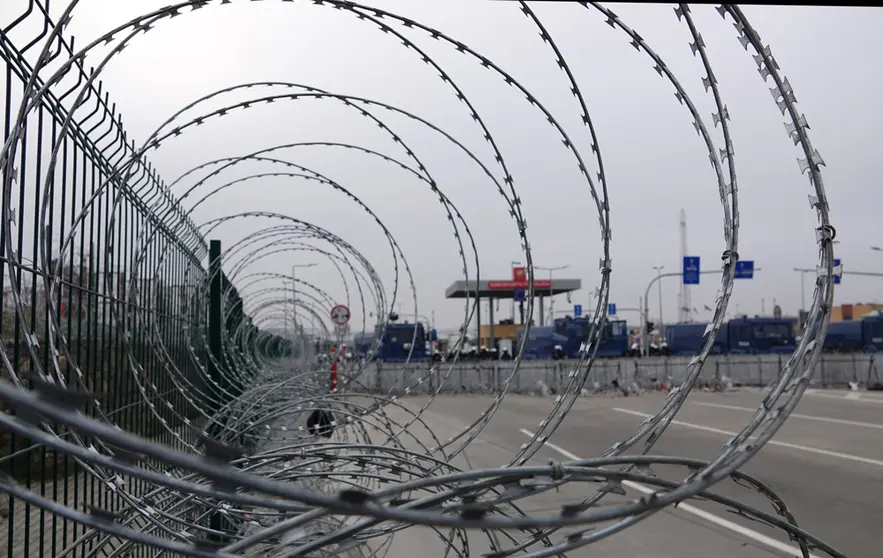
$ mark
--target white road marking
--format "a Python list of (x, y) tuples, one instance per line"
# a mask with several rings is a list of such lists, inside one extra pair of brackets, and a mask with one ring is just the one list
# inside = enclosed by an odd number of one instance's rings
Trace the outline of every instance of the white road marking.
[[(685, 502), (681, 502), (676, 509), (704, 520), (718, 527), (729, 530), (755, 542), (790, 556), (800, 555), (799, 548), (782, 542), (749, 528), (743, 526), (724, 518), (700, 509)], [(642, 484), (627, 480), (623, 480), (622, 485), (633, 490), (646, 494), (651, 494), (658, 491), (657, 490)], [(550, 442), (544, 442), (545, 446), (568, 459), (579, 460), (578, 456)], [(532, 438), (535, 434), (525, 429), (520, 429), (521, 433)], [(810, 558), (821, 558), (817, 555), (810, 554)]]
[(883, 398), (873, 396), (859, 392), (846, 392), (842, 394), (826, 393), (822, 391), (814, 391), (806, 390), (805, 394), (810, 396), (864, 403), (883, 404)]
[[(783, 447), (830, 457), (867, 464), (879, 467), (883, 467), (883, 461), (870, 458), (837, 452), (833, 451), (774, 440), (768, 440), (767, 445)], [(713, 433), (734, 437), (738, 433), (686, 422), (675, 420), (671, 423), (677, 425)], [(650, 418), (652, 415), (646, 413), (620, 408), (613, 408), (613, 410), (623, 413), (630, 414), (644, 418)]]
[[(796, 413), (791, 413), (789, 417), (800, 419), (817, 421), (850, 426), (878, 429), (883, 430), (883, 424), (878, 424), (841, 419), (800, 414)], [(756, 413), (756, 408), (743, 407), (730, 405), (706, 402), (693, 401), (691, 404), (710, 407)]]

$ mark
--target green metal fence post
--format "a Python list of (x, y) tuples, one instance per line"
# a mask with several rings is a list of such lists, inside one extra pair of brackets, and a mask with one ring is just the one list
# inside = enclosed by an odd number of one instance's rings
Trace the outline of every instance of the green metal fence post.
[[(217, 420), (217, 414), (225, 404), (226, 386), (225, 375), (221, 369), (221, 365), (224, 361), (223, 352), (223, 340), (222, 336), (224, 324), (222, 308), (221, 244), (220, 240), (211, 240), (209, 248), (209, 280), (208, 343), (211, 356), (208, 360), (208, 372), (213, 383), (219, 388), (213, 401), (212, 409), (215, 421), (210, 432), (211, 437), (216, 438), (221, 434), (222, 426)], [(216, 509), (210, 514), (209, 527), (213, 530), (223, 532), (226, 525), (223, 515)], [(221, 543), (224, 537), (213, 535), (209, 539)]]
[[(224, 384), (224, 376), (220, 368), (223, 358), (222, 334), (224, 325), (223, 321), (222, 304), (221, 259), (221, 242), (217, 240), (211, 240), (209, 250), (209, 304), (208, 321), (209, 349), (212, 357), (208, 361), (209, 376), (214, 383), (223, 390)], [(219, 391), (212, 410), (216, 413), (223, 405), (223, 391)]]

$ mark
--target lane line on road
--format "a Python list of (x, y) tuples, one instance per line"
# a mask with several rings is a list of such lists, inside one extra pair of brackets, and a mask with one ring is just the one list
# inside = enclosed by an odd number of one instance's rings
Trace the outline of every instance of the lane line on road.
[[(793, 413), (788, 416), (800, 419), (817, 421), (850, 426), (879, 429), (883, 430), (883, 424), (878, 424), (841, 419)], [(754, 413), (758, 408), (753, 408), (731, 405), (707, 402), (692, 401), (691, 404), (716, 408), (748, 412)]]
[[(682, 501), (674, 511), (681, 511), (704, 520), (716, 526), (741, 535), (757, 543), (791, 556), (801, 555), (799, 548), (785, 543), (719, 516), (700, 509)], [(626, 487), (645, 494), (651, 494), (658, 491), (648, 486), (628, 480), (622, 480), (622, 485)], [(548, 441), (543, 445), (568, 459), (577, 460), (582, 458)], [(525, 429), (520, 429), (521, 433), (532, 438), (535, 434)], [(816, 555), (810, 554), (810, 558), (821, 558)]]
[[(871, 465), (879, 467), (883, 467), (883, 461), (865, 457), (828, 450), (795, 444), (774, 440), (769, 440), (767, 444), (806, 452)], [(738, 433), (719, 429), (685, 422), (673, 419), (672, 424), (703, 431), (734, 437)], [(613, 408), (614, 411), (650, 419), (653, 415), (641, 412), (620, 408)]]
[(824, 393), (820, 391), (805, 390), (805, 395), (816, 397), (821, 397), (831, 399), (864, 403), (883, 404), (883, 398), (868, 395), (862, 398), (862, 392), (846, 392), (842, 394)]

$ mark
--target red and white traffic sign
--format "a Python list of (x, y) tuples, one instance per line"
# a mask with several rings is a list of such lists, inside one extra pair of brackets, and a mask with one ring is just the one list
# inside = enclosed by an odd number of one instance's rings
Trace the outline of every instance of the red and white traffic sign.
[(347, 306), (343, 305), (337, 305), (332, 308), (331, 313), (331, 318), (334, 324), (340, 326), (347, 324), (350, 319), (350, 311)]

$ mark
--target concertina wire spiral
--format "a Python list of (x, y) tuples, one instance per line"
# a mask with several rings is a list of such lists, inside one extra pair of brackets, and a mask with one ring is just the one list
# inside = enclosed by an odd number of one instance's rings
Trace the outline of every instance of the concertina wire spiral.
[[(28, 46), (42, 51), (22, 78), (25, 92), (0, 155), (4, 192), (3, 247), (12, 305), (3, 312), (21, 330), (20, 343), (3, 338), (2, 429), (73, 463), (105, 493), (98, 505), (74, 506), (29, 488), (11, 474), (0, 477), (0, 489), (13, 498), (83, 526), (55, 555), (234, 557), (343, 556), (384, 557), (395, 534), (416, 525), (431, 526), (457, 556), (471, 554), (467, 529), (482, 533), (491, 556), (557, 556), (616, 534), (670, 506), (698, 496), (787, 532), (806, 558), (811, 551), (842, 554), (798, 527), (784, 503), (762, 482), (738, 471), (781, 427), (807, 387), (824, 339), (833, 293), (833, 236), (821, 172), (823, 161), (809, 140), (807, 119), (798, 112), (795, 95), (770, 51), (736, 4), (716, 7), (754, 62), (784, 118), (786, 132), (797, 148), (800, 170), (810, 178), (810, 205), (818, 217), (819, 274), (803, 337), (749, 423), (710, 461), (652, 455), (653, 446), (678, 412), (698, 378), (726, 312), (738, 259), (738, 190), (728, 111), (704, 42), (687, 5), (677, 5), (674, 15), (688, 33), (693, 54), (704, 70), (703, 86), (716, 107), (711, 128), (662, 57), (609, 8), (594, 2), (555, 6), (599, 15), (639, 52), (670, 87), (707, 148), (723, 208), (724, 232), (720, 290), (703, 347), (687, 366), (684, 382), (670, 391), (660, 411), (598, 457), (539, 465), (528, 463), (562, 422), (589, 382), (608, 301), (611, 270), (611, 222), (602, 152), (589, 109), (570, 66), (529, 2), (504, 2), (499, 8), (520, 10), (545, 44), (544, 54), (562, 70), (573, 95), (573, 106), (592, 140), (588, 146), (572, 140), (550, 111), (501, 66), (439, 29), (382, 9), (344, 0), (317, 0), (315, 9), (335, 9), (391, 36), (439, 76), (438, 87), (455, 95), (495, 155), (490, 165), (442, 128), (407, 110), (378, 101), (289, 82), (247, 82), (202, 97), (169, 118), (144, 142), (106, 141), (100, 131), (120, 129), (97, 84), (107, 62), (141, 35), (175, 17), (195, 18), (230, 1), (188, 0), (137, 17), (76, 50), (64, 30), (84, 0), (71, 0), (60, 17)], [(455, 79), (419, 46), (427, 38), (484, 67), (547, 119), (578, 166), (597, 210), (603, 256), (588, 345), (532, 436), (503, 467), (463, 470), (452, 464), (491, 421), (518, 374), (521, 358), (514, 358), (488, 408), (457, 435), (443, 442), (433, 435), (423, 416), (451, 377), (461, 346), (452, 361), (400, 367), (390, 388), (374, 388), (378, 369), (370, 359), (349, 362), (330, 392), (327, 369), (296, 330), (299, 347), (263, 329), (284, 299), (273, 283), (282, 276), (247, 271), (263, 259), (299, 250), (324, 258), (348, 286), (343, 302), (387, 322), (403, 287), (417, 293), (405, 255), (386, 226), (358, 196), (321, 173), (289, 161), (282, 152), (307, 146), (356, 151), (402, 169), (437, 195), (450, 224), (467, 279), (479, 279), (477, 249), (466, 221), (409, 145), (382, 118), (391, 111), (432, 131), (476, 164), (502, 197), (516, 226), (531, 283), (535, 272), (520, 200), (505, 158), (486, 123)], [(304, 142), (277, 146), (197, 165), (169, 184), (161, 183), (144, 156), (196, 126), (258, 104), (304, 100), (335, 102), (372, 122), (402, 150), (399, 159), (354, 143)], [(196, 224), (192, 211), (218, 192), (265, 176), (285, 176), (329, 187), (347, 196), (375, 221), (387, 239), (395, 266), (393, 286), (383, 284), (371, 263), (339, 234), (281, 213), (239, 212)], [(70, 328), (68, 269), (55, 263), (72, 257), (97, 211), (107, 219), (96, 256), (108, 263), (96, 283), (123, 357), (115, 376), (124, 377), (155, 425), (152, 433), (136, 432), (106, 398), (110, 380), (98, 378), (77, 355), (82, 334)], [(92, 145), (101, 176), (67, 227), (52, 226), (53, 171), (67, 158), (67, 137)], [(170, 338), (159, 316), (163, 311), (135, 277), (159, 278), (161, 272), (183, 285), (185, 316), (175, 323), (180, 337)], [(36, 119), (62, 101), (66, 108), (57, 119), (42, 174), (17, 167)], [(42, 194), (35, 257), (29, 263), (23, 254), (15, 205), (20, 187)], [(205, 239), (223, 223), (255, 217), (273, 218), (279, 224), (251, 234), (223, 251), (224, 271)], [(548, 511), (524, 511), (521, 500), (577, 482), (598, 487), (583, 502)], [(320, 287), (298, 279), (297, 316), (324, 324), (336, 299)], [(769, 498), (774, 514), (713, 493), (714, 484), (729, 478)], [(20, 277), (27, 271), (45, 284), (45, 314), (38, 317)], [(143, 217), (128, 250), (121, 254), (123, 207), (135, 207)], [(651, 496), (611, 503), (609, 494), (624, 494), (622, 480), (638, 481), (658, 490)], [(225, 170), (255, 160), (270, 170), (231, 181), (219, 178)], [(683, 481), (664, 480), (651, 472), (656, 463), (684, 469)], [(84, 56), (102, 44), (111, 48), (95, 69), (84, 70)], [(224, 316), (214, 332), (204, 309), (217, 302)], [(419, 392), (429, 397), (418, 409), (405, 405), (406, 395)], [(467, 298), (463, 324), (471, 322), (477, 303)], [(203, 108), (233, 93), (241, 94), (218, 109)], [(534, 310), (532, 291), (527, 298), (528, 324)], [(333, 341), (337, 332), (325, 325), (324, 338)], [(123, 282), (114, 271), (131, 270)], [(264, 4), (239, 1), (258, 11)], [(189, 189), (178, 185), (201, 176)], [(60, 233), (60, 250), (51, 244)]]

